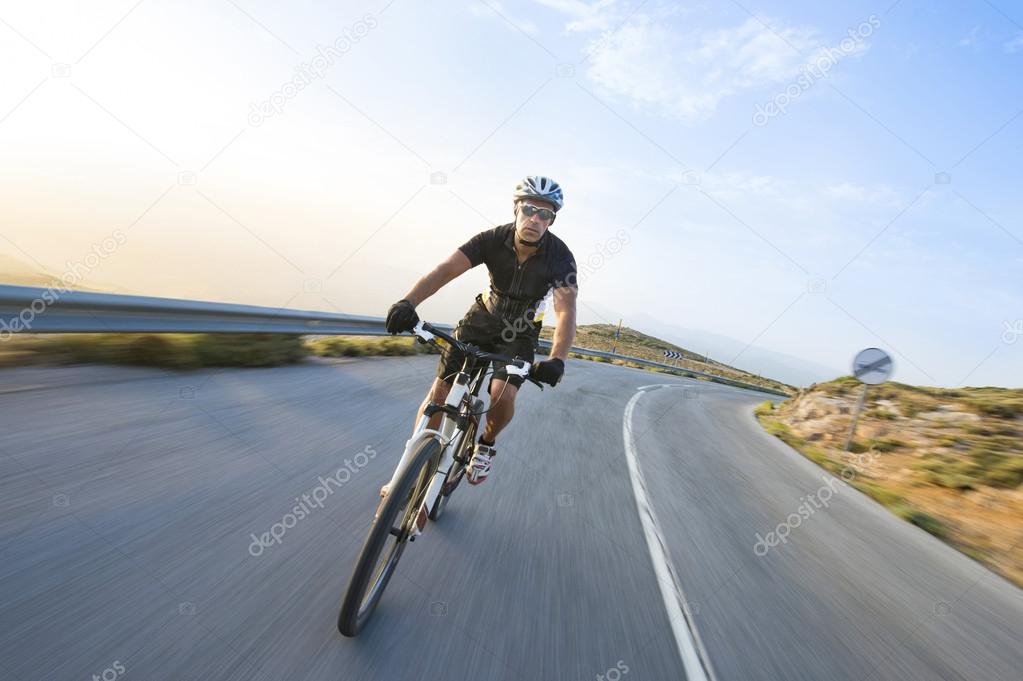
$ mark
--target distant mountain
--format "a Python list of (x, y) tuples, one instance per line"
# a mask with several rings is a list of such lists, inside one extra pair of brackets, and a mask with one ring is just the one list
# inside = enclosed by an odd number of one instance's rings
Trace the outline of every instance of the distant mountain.
[[(767, 376), (791, 385), (804, 387), (814, 383), (831, 380), (843, 374), (841, 370), (789, 355), (756, 347), (747, 348), (747, 343), (717, 333), (671, 325), (644, 314), (629, 316), (630, 325), (677, 344), (699, 354), (706, 353), (711, 359), (730, 364), (752, 373)], [(731, 359), (742, 352), (738, 360)]]
[(0, 284), (8, 284), (30, 286), (44, 286), (53, 281), (54, 277), (41, 272), (34, 266), (7, 255), (0, 254)]
[[(0, 284), (38, 287), (43, 288), (60, 283), (60, 276), (42, 271), (37, 267), (11, 256), (0, 253)], [(78, 283), (71, 287), (73, 290), (90, 291), (100, 291), (114, 293), (120, 292), (118, 287), (108, 286), (99, 289)]]

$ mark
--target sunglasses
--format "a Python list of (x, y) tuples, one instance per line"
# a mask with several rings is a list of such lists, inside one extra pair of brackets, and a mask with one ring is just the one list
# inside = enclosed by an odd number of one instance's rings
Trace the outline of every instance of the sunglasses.
[(555, 214), (551, 209), (541, 208), (525, 203), (520, 204), (520, 208), (523, 214), (528, 217), (539, 216), (541, 220), (548, 222), (553, 221)]

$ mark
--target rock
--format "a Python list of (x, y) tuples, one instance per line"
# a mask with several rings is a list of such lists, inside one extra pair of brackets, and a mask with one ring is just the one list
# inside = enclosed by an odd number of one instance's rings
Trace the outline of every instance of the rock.
[(978, 423), (982, 420), (980, 416), (972, 413), (952, 410), (952, 408), (943, 406), (934, 411), (924, 412), (917, 414), (917, 418), (926, 421), (945, 423)]

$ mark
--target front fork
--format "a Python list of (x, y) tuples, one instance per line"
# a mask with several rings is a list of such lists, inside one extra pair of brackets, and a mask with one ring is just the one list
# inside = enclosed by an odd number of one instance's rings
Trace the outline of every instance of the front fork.
[[(456, 422), (448, 413), (444, 413), (438, 430), (426, 428), (430, 416), (425, 413), (420, 417), (412, 437), (406, 443), (405, 449), (389, 484), (392, 487), (408, 466), (414, 451), (422, 440), (435, 437), (440, 440), (442, 447), (441, 461), (428, 490), (419, 514), (420, 522), (413, 523), (411, 533), (412, 537), (418, 536), (425, 525), (425, 520), (441, 492), (448, 473), (454, 461), (453, 455), (460, 443), (460, 436), (464, 436), (464, 431), (458, 431)], [(460, 375), (456, 380), (444, 402), (447, 407), (458, 409), (468, 391), (465, 379)]]

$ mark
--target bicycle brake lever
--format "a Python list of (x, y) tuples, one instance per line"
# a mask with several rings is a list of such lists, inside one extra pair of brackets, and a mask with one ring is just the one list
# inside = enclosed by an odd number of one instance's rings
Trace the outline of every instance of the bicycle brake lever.
[(426, 322), (421, 319), (411, 331), (419, 343), (435, 342), (435, 335), (424, 329)]

